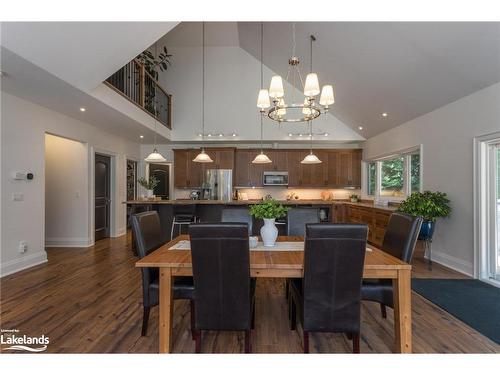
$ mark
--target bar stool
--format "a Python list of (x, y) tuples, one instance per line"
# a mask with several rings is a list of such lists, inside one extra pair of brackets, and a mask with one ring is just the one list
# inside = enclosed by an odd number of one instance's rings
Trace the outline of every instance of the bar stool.
[(175, 226), (177, 225), (179, 229), (179, 234), (182, 234), (182, 226), (188, 226), (193, 223), (199, 222), (199, 218), (196, 215), (196, 205), (175, 205), (173, 208), (173, 219), (171, 227), (171, 235), (170, 240), (172, 240)]

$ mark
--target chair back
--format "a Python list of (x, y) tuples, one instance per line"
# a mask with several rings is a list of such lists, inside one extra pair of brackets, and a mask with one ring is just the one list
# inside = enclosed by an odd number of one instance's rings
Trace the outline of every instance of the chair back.
[(287, 216), (287, 235), (292, 236), (299, 236), (304, 237), (306, 229), (306, 224), (315, 223), (319, 223), (319, 212), (317, 208), (293, 208), (288, 211)]
[(196, 308), (195, 325), (197, 330), (249, 330), (251, 325), (250, 256), (249, 250), (248, 227), (245, 223), (198, 223), (190, 225), (189, 230), (195, 291), (195, 304)]
[(420, 230), (423, 221), (421, 217), (417, 217), (402, 213), (395, 212), (391, 214), (385, 234), (382, 246), (382, 250), (408, 263), (411, 262), (413, 254)]
[(253, 219), (248, 208), (224, 208), (222, 211), (221, 222), (243, 223), (247, 223), (248, 227), (248, 232), (251, 236), (253, 232)]
[(303, 291), (304, 295), (304, 330), (309, 331), (346, 332), (357, 333), (360, 329), (360, 322), (361, 288), (368, 229), (367, 225), (361, 224), (306, 224)]
[[(155, 211), (148, 211), (131, 215), (132, 230), (134, 235), (136, 250), (139, 258), (142, 258), (163, 245), (160, 221), (158, 213)], [(141, 269), (142, 275), (143, 297), (145, 306), (149, 306), (152, 302), (153, 297), (149, 295), (149, 288), (150, 284), (157, 281), (158, 277), (158, 269), (142, 267)]]

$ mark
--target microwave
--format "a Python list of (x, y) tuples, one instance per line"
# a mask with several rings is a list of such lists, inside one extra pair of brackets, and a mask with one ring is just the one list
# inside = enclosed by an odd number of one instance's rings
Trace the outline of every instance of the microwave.
[(263, 185), (266, 186), (288, 186), (288, 172), (280, 172), (270, 171), (266, 172), (267, 171), (263, 172)]

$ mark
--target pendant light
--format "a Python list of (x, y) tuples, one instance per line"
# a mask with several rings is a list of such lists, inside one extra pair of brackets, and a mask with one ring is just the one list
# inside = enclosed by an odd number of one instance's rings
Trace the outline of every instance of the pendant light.
[(312, 128), (312, 121), (309, 121), (309, 127), (310, 147), (310, 153), (307, 155), (305, 157), (301, 162), (303, 164), (318, 164), (323, 162), (314, 154), (313, 155), (312, 146), (312, 141), (313, 137)]
[(261, 62), (261, 69), (260, 73), (261, 77), (261, 88), (259, 92), (257, 106), (261, 109), (260, 114), (260, 135), (261, 149), (260, 154), (257, 155), (251, 163), (258, 164), (265, 164), (272, 163), (272, 161), (263, 151), (263, 118), (265, 109), (270, 106), (269, 94), (267, 90), (262, 88), (263, 86), (263, 22), (261, 22), (261, 42), (260, 46), (261, 50), (261, 54), (260, 58)]
[(201, 152), (191, 161), (199, 163), (210, 163), (214, 161), (209, 156), (205, 151), (204, 147), (205, 129), (205, 22), (202, 22), (202, 40), (203, 38), (202, 45), (202, 134), (201, 132), (202, 138), (202, 145)]
[[(157, 151), (156, 137), (157, 139), (157, 122), (156, 118), (157, 114), (157, 102), (156, 89), (156, 85), (154, 85), (154, 96), (153, 100), (154, 120), (154, 145), (152, 153), (149, 154), (145, 159), (146, 162), (153, 163), (160, 163), (168, 161)], [(157, 42), (155, 42), (155, 58), (157, 54)], [(156, 71), (156, 66), (155, 64), (154, 68)]]

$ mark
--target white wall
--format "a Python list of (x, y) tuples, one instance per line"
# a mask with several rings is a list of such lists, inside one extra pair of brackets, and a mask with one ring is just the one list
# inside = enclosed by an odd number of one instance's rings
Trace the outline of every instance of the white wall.
[[(1, 116), (1, 186), (2, 190), (1, 225), (1, 270), (2, 276), (47, 260), (44, 248), (45, 226), (45, 168), (44, 164), (45, 142), (45, 133), (49, 133), (86, 143), (88, 150), (87, 165), (92, 166), (91, 153), (95, 151), (107, 153), (115, 157), (114, 177), (117, 182), (113, 197), (112, 209), (117, 219), (113, 224), (112, 232), (117, 236), (126, 232), (126, 207), (120, 203), (125, 200), (126, 158), (139, 159), (140, 149), (139, 145), (102, 131), (95, 127), (3, 92), (1, 96), (2, 111)], [(10, 177), (13, 171), (28, 171), (34, 173), (35, 178), (31, 182), (15, 181)], [(92, 214), (91, 204), (93, 199), (91, 180), (87, 180), (87, 188), (90, 193), (88, 206), (90, 218)], [(18, 247), (21, 240), (28, 241), (28, 252), (19, 254)], [(87, 228), (87, 238), (90, 243), (93, 237), (93, 225), (91, 221)], [(23, 193), (25, 199), (19, 202), (11, 200), (13, 193)]]
[(423, 186), (424, 190), (439, 190), (447, 193), (451, 201), (453, 212), (451, 218), (438, 220), (433, 245), (433, 259), (472, 276), (474, 268), (473, 235), (473, 138), (500, 130), (500, 82), (489, 87), (367, 140), (364, 146), (364, 160), (384, 154), (422, 144), (423, 148), (422, 160)]
[[(257, 96), (260, 86), (260, 62), (241, 48), (233, 46), (206, 47), (205, 60), (205, 132), (229, 134), (236, 132), (238, 136), (237, 140), (258, 140), (260, 136), (260, 115), (256, 106)], [(202, 47), (178, 47), (169, 45), (169, 52), (173, 55), (172, 64), (166, 72), (160, 73), (159, 81), (168, 92), (173, 94), (173, 102), (172, 118), (173, 128), (171, 141), (187, 141), (200, 140), (196, 134), (201, 133), (202, 95)], [(362, 137), (329, 113), (321, 116), (313, 122), (314, 131), (331, 134), (324, 140), (349, 141), (362, 141)], [(278, 125), (276, 122), (266, 119), (264, 125), (264, 140), (289, 140), (288, 133), (299, 133), (307, 131), (306, 123)], [(289, 84), (285, 83), (286, 100), (290, 100), (291, 91), (295, 92), (296, 102), (304, 96)], [(264, 85), (268, 86), (271, 78), (275, 73), (264, 66)]]
[(88, 175), (88, 151), (85, 144), (46, 133), (45, 138), (45, 246), (69, 245), (82, 246), (88, 245), (88, 235), (89, 211), (87, 206), (89, 202)]

